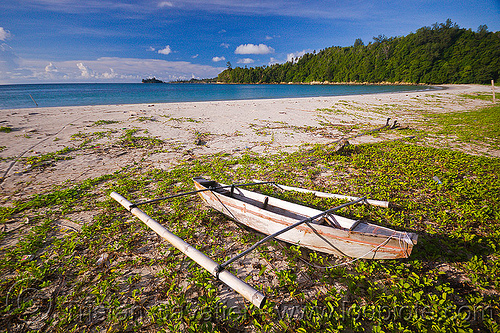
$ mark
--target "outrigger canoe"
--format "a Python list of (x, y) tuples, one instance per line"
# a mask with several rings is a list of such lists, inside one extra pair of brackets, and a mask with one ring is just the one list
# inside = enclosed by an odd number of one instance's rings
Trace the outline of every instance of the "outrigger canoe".
[[(373, 259), (393, 259), (409, 257), (418, 238), (417, 234), (408, 232), (394, 230), (363, 221), (358, 221), (332, 214), (326, 214), (320, 218), (304, 223), (276, 236), (279, 240), (313, 250), (342, 257)], [(239, 187), (227, 185), (201, 177), (197, 177), (193, 180), (198, 194), (207, 205), (224, 214), (238, 222), (266, 235), (272, 235), (303, 220), (322, 214), (322, 211), (243, 189)]]

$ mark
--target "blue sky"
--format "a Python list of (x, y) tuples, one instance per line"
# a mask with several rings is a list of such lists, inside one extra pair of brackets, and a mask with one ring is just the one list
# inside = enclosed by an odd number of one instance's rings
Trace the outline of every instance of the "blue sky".
[(382, 33), (389, 37), (406, 35), (422, 27), (450, 19), (461, 27), (474, 30), (485, 23), (491, 32), (500, 30), (500, 0), (412, 0), (386, 1), (364, 0), (311, 0), (307, 1), (261, 0), (54, 0), (1, 0), (0, 5), (0, 84), (68, 82), (139, 82), (143, 78), (153, 76), (165, 80), (216, 77), (230, 61), (232, 66), (251, 67), (285, 62), (292, 57), (334, 46), (348, 46), (353, 44), (356, 38), (361, 38), (366, 44)]

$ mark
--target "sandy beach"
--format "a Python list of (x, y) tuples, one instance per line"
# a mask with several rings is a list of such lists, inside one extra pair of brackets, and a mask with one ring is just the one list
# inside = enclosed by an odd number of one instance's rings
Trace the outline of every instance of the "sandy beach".
[[(282, 151), (289, 152), (299, 149), (307, 149), (308, 145), (331, 143), (346, 137), (351, 144), (401, 138), (399, 131), (387, 131), (377, 136), (365, 135), (355, 138), (351, 137), (386, 124), (388, 117), (392, 125), (395, 119), (400, 128), (418, 128), (424, 119), (425, 113), (464, 111), (491, 104), (489, 101), (460, 97), (464, 94), (491, 93), (491, 87), (476, 85), (447, 85), (438, 90), (403, 93), (288, 99), (251, 100), (156, 104), (113, 105), (2, 110), (2, 125), (14, 129), (9, 133), (0, 133), (0, 174), (3, 178), (1, 185), (2, 201), (25, 197), (48, 190), (55, 186), (108, 174), (130, 165), (139, 165), (143, 168), (158, 168), (167, 169), (182, 159), (188, 159), (201, 154), (225, 153), (235, 155), (246, 153), (269, 154)], [(123, 144), (128, 135), (138, 138), (139, 144), (133, 147)], [(35, 166), (25, 158), (40, 156)], [(48, 154), (53, 154), (51, 158), (43, 159)]]
[[(355, 322), (350, 307), (388, 307), (383, 295), (395, 295), (403, 309), (414, 300), (401, 295), (423, 295), (417, 306), (432, 308), (434, 299), (442, 299), (457, 316), (461, 311), (447, 295), (465, 299), (467, 294), (482, 300), (479, 307), (491, 306), (498, 295), (498, 217), (498, 141), (494, 126), (498, 108), (486, 108), (493, 105), (490, 86), (456, 85), (421, 92), (311, 98), (127, 105), (112, 105), (1, 110), (0, 155), (1, 248), (3, 256), (2, 299), (20, 314), (21, 321), (6, 310), (0, 325), (19, 332), (29, 329), (68, 331), (72, 330), (125, 331), (124, 327), (151, 333), (176, 319), (180, 326), (170, 331), (182, 331), (203, 321), (241, 328), (241, 332), (255, 332), (257, 317), (278, 328), (285, 319), (291, 326), (306, 323), (282, 316), (289, 308), (301, 315), (311, 310), (317, 323), (325, 317), (325, 308), (333, 306), (336, 324), (339, 312), (348, 309), (340, 323)], [(369, 262), (371, 251), (358, 258), (337, 257), (280, 242), (270, 242), (230, 265), (231, 273), (268, 296), (269, 304), (261, 314), (251, 315), (246, 300), (197, 266), (109, 198), (113, 190), (134, 203), (192, 191), (192, 178), (201, 175), (241, 182), (256, 178), (309, 189), (391, 201), (391, 207), (353, 206), (339, 215), (419, 235), (418, 242), (409, 259)], [(144, 205), (144, 210), (169, 230), (219, 263), (255, 245), (260, 236), (203, 204), (199, 198), (186, 196), (156, 205)], [(334, 200), (276, 190), (278, 197), (320, 209), (337, 205)], [(435, 117), (439, 113), (453, 113), (477, 111), (452, 117)], [(333, 148), (346, 140), (354, 146), (338, 151)], [(460, 133), (464, 125), (471, 127), (472, 140)], [(462, 119), (455, 127), (441, 120)], [(368, 332), (375, 323), (370, 321), (362, 323)], [(229, 318), (217, 309), (234, 311)], [(428, 319), (428, 328), (436, 324), (434, 319)], [(375, 247), (375, 252), (394, 235)], [(382, 144), (359, 146), (374, 141)], [(27, 280), (32, 287), (23, 287)]]

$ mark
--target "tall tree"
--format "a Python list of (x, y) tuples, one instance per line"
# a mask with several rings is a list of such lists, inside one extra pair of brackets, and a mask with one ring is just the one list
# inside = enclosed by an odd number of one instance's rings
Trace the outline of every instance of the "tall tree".
[(373, 37), (373, 41), (365, 45), (359, 37), (351, 47), (331, 47), (318, 52), (304, 55), (284, 64), (251, 68), (232, 68), (228, 61), (228, 68), (216, 77), (219, 82), (250, 83), (309, 82), (314, 81), (347, 82), (400, 82), (433, 84), (454, 83), (488, 83), (491, 79), (498, 80), (500, 76), (500, 32), (489, 32), (487, 25), (482, 25), (475, 32), (470, 29), (463, 29), (449, 19), (444, 23), (436, 23), (429, 27), (422, 27), (415, 32), (403, 37), (388, 37), (384, 35)]

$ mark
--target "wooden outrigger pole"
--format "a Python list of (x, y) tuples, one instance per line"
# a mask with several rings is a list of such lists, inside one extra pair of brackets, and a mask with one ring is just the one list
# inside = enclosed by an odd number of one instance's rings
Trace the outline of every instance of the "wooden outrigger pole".
[(165, 228), (160, 224), (119, 194), (113, 191), (110, 196), (143, 222), (154, 231), (180, 251), (227, 285), (245, 298), (257, 307), (260, 308), (265, 304), (266, 298), (263, 294), (235, 276), (226, 270), (220, 271), (219, 264)]

